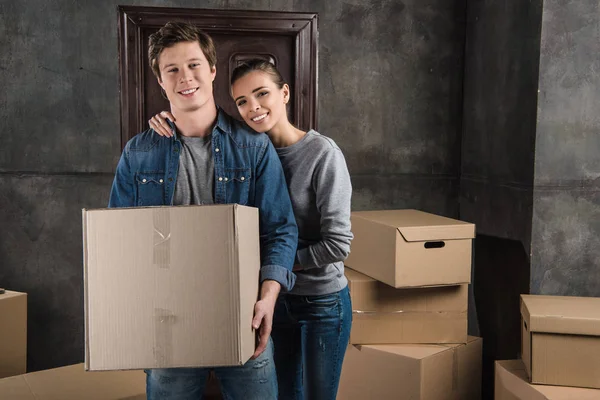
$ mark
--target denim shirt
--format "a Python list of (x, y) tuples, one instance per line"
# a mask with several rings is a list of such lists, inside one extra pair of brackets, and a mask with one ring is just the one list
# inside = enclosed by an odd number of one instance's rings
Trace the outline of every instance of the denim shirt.
[[(298, 237), (297, 229), (282, 167), (277, 154), (267, 135), (257, 133), (219, 109), (216, 124), (212, 132), (212, 147), (214, 163), (214, 199), (216, 204), (235, 203), (259, 208), (261, 268), (260, 282), (269, 279), (280, 283), (284, 292), (292, 289), (296, 276), (292, 273)], [(149, 129), (133, 137), (126, 145), (118, 164), (110, 195), (109, 207), (127, 207), (172, 205), (177, 177), (181, 144), (175, 129), (173, 138), (162, 137)]]

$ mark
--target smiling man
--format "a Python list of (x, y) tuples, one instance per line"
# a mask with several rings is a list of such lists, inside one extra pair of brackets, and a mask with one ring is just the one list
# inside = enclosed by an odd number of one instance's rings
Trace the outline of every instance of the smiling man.
[[(109, 207), (124, 207), (226, 203), (236, 203), (259, 208), (261, 250), (260, 295), (255, 307), (254, 328), (259, 330), (259, 340), (254, 357), (243, 366), (214, 368), (226, 399), (275, 399), (277, 395), (277, 381), (273, 359), (273, 347), (270, 337), (274, 307), (280, 289), (291, 290), (296, 276), (292, 273), (297, 241), (297, 230), (282, 168), (273, 146), (265, 134), (258, 134), (229, 116), (216, 106), (213, 94), (213, 82), (216, 75), (216, 52), (211, 38), (192, 24), (168, 23), (156, 33), (150, 36), (148, 56), (151, 67), (170, 104), (171, 112), (175, 118), (172, 137), (160, 137), (151, 129), (137, 135), (127, 143), (118, 164), (109, 202)], [(210, 369), (204, 368), (147, 369), (147, 395), (149, 400), (164, 399), (184, 400), (200, 398)]]

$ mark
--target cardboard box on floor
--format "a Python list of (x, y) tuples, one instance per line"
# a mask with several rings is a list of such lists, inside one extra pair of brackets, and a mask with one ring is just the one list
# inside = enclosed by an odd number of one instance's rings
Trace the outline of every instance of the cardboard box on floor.
[(432, 400), (481, 400), (482, 339), (469, 336), (468, 344), (454, 345), (350, 345), (345, 356), (338, 395), (338, 400), (354, 400), (375, 399), (380, 400), (395, 399)]
[(353, 310), (353, 322), (350, 337), (350, 344), (451, 343), (467, 343), (467, 335), (468, 285), (445, 286), (421, 288), (397, 289), (377, 281), (350, 268), (346, 268), (345, 273), (348, 280)]
[(0, 297), (0, 378), (26, 373), (27, 337), (27, 294), (13, 291), (5, 291)]
[(396, 288), (463, 284), (470, 283), (471, 273), (471, 264), (472, 240), (475, 236), (475, 224), (468, 223), (415, 210), (387, 210), (385, 211), (370, 211), (352, 212), (351, 217), (352, 229), (354, 236), (351, 246), (351, 253), (344, 263), (353, 269)]
[(259, 244), (258, 209), (231, 204), (225, 205), (83, 210), (85, 302), (85, 363), (88, 370), (101, 370), (242, 365), (251, 357), (255, 348), (255, 334), (251, 327), (254, 307), (258, 294), (260, 261)]
[(522, 360), (506, 360), (495, 362), (495, 400), (596, 400), (600, 399), (600, 390), (594, 389), (540, 385), (533, 385), (528, 382), (526, 370)]
[(146, 400), (145, 387), (145, 375), (143, 371), (86, 372), (82, 363), (65, 367), (35, 372), (3, 379), (0, 379), (0, 400), (132, 400)]
[(600, 298), (532, 295), (521, 295), (522, 334), (522, 357), (527, 371), (533, 383), (566, 386), (600, 388)]

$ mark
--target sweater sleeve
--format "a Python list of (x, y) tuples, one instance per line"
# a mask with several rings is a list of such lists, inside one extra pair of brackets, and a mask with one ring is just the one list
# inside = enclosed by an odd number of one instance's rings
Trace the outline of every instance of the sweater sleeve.
[(317, 208), (320, 214), (320, 230), (321, 240), (304, 248), (297, 250), (297, 261), (305, 269), (316, 268), (347, 259), (350, 251), (350, 243), (353, 237), (350, 221), (352, 187), (348, 170), (344, 157), (340, 149), (332, 146), (320, 159), (315, 168), (312, 180), (312, 185), (316, 195)]

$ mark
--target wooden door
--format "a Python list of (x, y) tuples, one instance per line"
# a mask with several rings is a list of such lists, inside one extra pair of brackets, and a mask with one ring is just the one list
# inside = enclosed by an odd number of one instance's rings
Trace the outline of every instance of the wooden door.
[(264, 58), (273, 61), (291, 87), (292, 95), (289, 107), (290, 121), (302, 130), (317, 129), (317, 15), (312, 13), (302, 13), (224, 10), (186, 9), (151, 7), (119, 6), (119, 47), (121, 118), (121, 133), (122, 147), (132, 137), (148, 128), (148, 119), (159, 111), (169, 109), (169, 103), (162, 95), (158, 84), (147, 61), (147, 46), (149, 36), (170, 20), (193, 23), (213, 37), (217, 51), (217, 75), (215, 81), (215, 97), (217, 104), (234, 117), (240, 118), (234, 103), (229, 96), (229, 81), (232, 71), (239, 62), (251, 58)]

